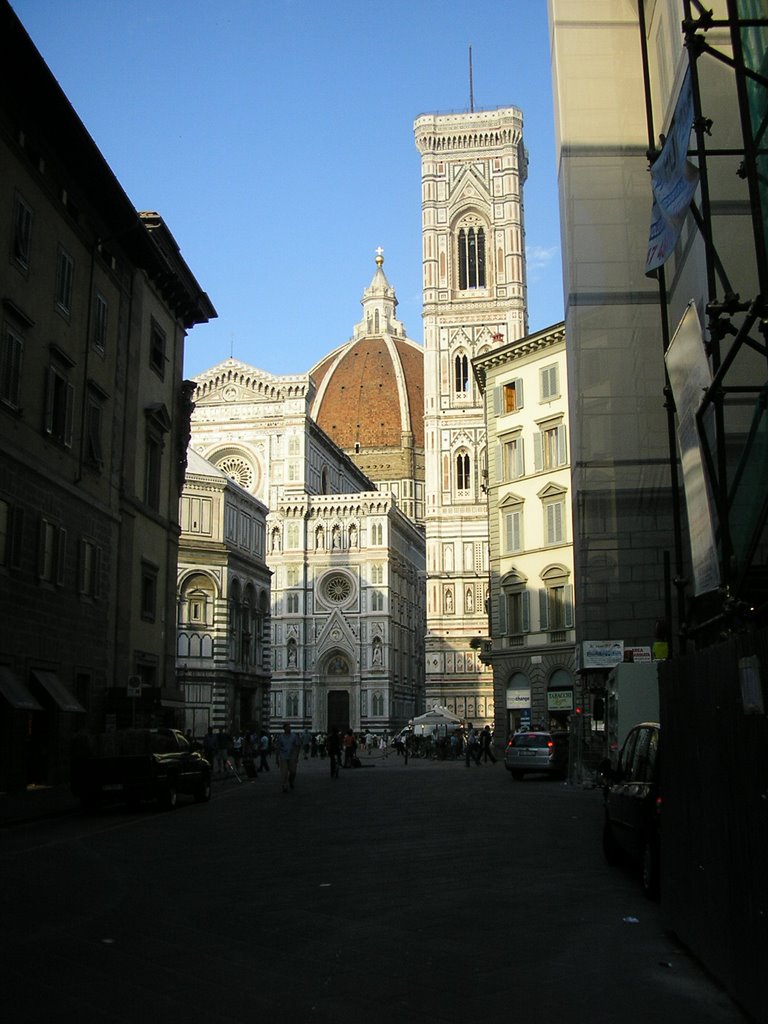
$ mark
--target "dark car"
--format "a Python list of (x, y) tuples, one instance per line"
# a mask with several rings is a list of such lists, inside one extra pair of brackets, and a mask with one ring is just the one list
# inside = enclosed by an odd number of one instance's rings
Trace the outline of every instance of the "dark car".
[(74, 742), (71, 775), (71, 790), (87, 808), (97, 806), (104, 798), (121, 798), (131, 805), (138, 805), (144, 800), (156, 800), (169, 810), (176, 806), (178, 794), (189, 794), (198, 802), (207, 802), (211, 795), (211, 766), (198, 750), (193, 750), (184, 735), (175, 729), (157, 728), (153, 729), (129, 729), (91, 736), (79, 733)]
[(659, 787), (661, 732), (659, 723), (645, 722), (633, 727), (625, 738), (615, 769), (606, 762), (601, 767), (604, 780), (604, 808), (603, 851), (608, 863), (619, 863), (627, 857), (640, 867), (643, 889), (648, 898), (659, 898), (659, 865), (661, 796)]
[(505, 753), (505, 766), (515, 779), (522, 779), (526, 773), (545, 773), (562, 778), (566, 776), (568, 767), (568, 733), (558, 732), (529, 731), (516, 733), (509, 739)]

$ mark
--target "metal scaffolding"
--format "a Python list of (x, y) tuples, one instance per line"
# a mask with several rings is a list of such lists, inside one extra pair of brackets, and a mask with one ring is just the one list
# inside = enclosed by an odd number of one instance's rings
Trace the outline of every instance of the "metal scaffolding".
[[(744, 624), (765, 621), (768, 611), (768, 536), (768, 365), (768, 161), (768, 21), (763, 0), (726, 0), (727, 17), (718, 20), (699, 0), (683, 0), (682, 35), (688, 58), (695, 144), (687, 154), (698, 170), (698, 186), (688, 210), (702, 239), (706, 271), (706, 352), (712, 376), (696, 415), (704, 468), (714, 510), (719, 584), (712, 592), (691, 598), (686, 592), (690, 582), (684, 578), (678, 454), (672, 388), (666, 383), (671, 482), (675, 505), (675, 584), (682, 647), (689, 636), (700, 646)], [(713, 161), (731, 160), (736, 174), (747, 183), (752, 238), (740, 258), (750, 263), (750, 280), (758, 282), (754, 295), (741, 295), (717, 249), (712, 212), (719, 199), (712, 186)], [(737, 148), (718, 148), (714, 143), (700, 75), (703, 61), (714, 61), (731, 72), (739, 119), (740, 143)], [(644, 1), (638, 0), (638, 11), (642, 44), (650, 163), (652, 167), (662, 152), (655, 135)], [(664, 353), (671, 341), (664, 265), (653, 271), (658, 281)], [(765, 369), (758, 382), (745, 382), (738, 366), (747, 349), (759, 354)], [(709, 42), (712, 37), (722, 41), (726, 33), (728, 51)], [(668, 586), (668, 617), (671, 622), (672, 586)], [(744, 408), (751, 410), (748, 428), (744, 427)]]

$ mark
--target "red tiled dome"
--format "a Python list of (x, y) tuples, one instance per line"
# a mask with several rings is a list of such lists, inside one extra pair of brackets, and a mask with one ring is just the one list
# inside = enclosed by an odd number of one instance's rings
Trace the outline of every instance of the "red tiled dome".
[(423, 405), (424, 368), (422, 347), (405, 338), (365, 335), (349, 342), (327, 356), (309, 371), (318, 387), (311, 414), (318, 424), (342, 449), (354, 451), (358, 442), (361, 449), (388, 447), (401, 448), (403, 434), (413, 434), (413, 446), (420, 449), (424, 446)]

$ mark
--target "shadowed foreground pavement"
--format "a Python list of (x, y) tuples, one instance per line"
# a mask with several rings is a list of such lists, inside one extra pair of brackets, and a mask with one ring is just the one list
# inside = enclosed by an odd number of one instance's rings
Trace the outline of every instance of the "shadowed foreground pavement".
[(182, 804), (172, 813), (148, 809), (137, 815), (115, 806), (89, 816), (77, 814), (15, 825), (1, 832), (4, 1006), (10, 1021), (136, 1022), (186, 1019), (209, 1024), (251, 1022), (267, 1012), (275, 1021), (456, 1022), (477, 1018), (595, 1024), (734, 1024), (746, 1019), (664, 930), (663, 910), (644, 899), (634, 874), (604, 865), (600, 846), (601, 794), (534, 777), (515, 783), (500, 763), (467, 769), (462, 762), (409, 761), (376, 753), (332, 782), (326, 760), (300, 761), (295, 792), (282, 794), (277, 771), (243, 783), (217, 780), (210, 805)]

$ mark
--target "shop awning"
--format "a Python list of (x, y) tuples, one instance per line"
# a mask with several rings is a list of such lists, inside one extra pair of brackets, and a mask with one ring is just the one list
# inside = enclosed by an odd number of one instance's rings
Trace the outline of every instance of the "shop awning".
[(9, 703), (12, 708), (29, 711), (43, 711), (42, 707), (27, 688), (7, 666), (0, 666), (0, 694)]
[(49, 695), (60, 710), (68, 712), (85, 713), (85, 709), (63, 683), (54, 672), (33, 669), (32, 674)]

